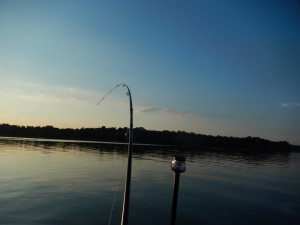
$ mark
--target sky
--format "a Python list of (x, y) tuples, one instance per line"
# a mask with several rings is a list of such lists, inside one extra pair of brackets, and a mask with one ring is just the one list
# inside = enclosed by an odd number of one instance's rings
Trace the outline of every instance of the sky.
[(129, 127), (129, 103), (125, 88), (120, 87), (111, 92), (97, 107), (97, 103), (111, 88), (120, 83), (126, 83), (131, 90), (134, 112), (134, 127), (143, 127), (150, 130), (186, 131), (209, 135), (244, 137), (248, 136), (265, 138), (274, 141), (287, 141), (292, 144), (300, 145), (300, 6), (297, 0), (255, 0), (251, 1), (223, 0), (168, 1), (164, 0), (95, 1), (61, 0), (42, 1), (36, 0), (0, 0), (0, 122), (18, 125), (39, 126), (51, 125), (62, 128), (101, 127)]

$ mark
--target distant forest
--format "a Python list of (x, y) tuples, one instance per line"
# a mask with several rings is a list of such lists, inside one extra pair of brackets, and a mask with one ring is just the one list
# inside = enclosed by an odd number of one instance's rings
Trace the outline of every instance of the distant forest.
[[(133, 132), (134, 143), (168, 145), (197, 150), (206, 149), (212, 149), (249, 150), (278, 151), (289, 151), (294, 147), (285, 141), (275, 142), (256, 137), (249, 137), (241, 138), (233, 137), (215, 136), (184, 132), (185, 131), (159, 131), (147, 130), (142, 127), (136, 127)], [(0, 124), (0, 136), (20, 137), (39, 138), (61, 139), (76, 140), (99, 141), (126, 142), (126, 134), (129, 132), (127, 127), (122, 128), (108, 127), (103, 126), (98, 128), (82, 128), (78, 129), (64, 128), (62, 129), (49, 126), (40, 127), (11, 125), (7, 124)]]

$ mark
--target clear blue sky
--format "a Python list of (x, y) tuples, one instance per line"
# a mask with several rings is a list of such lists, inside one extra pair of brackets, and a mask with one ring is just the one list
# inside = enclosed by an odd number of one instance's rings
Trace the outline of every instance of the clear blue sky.
[(285, 140), (293, 144), (300, 144), (300, 3), (292, 0), (250, 1), (209, 0), (181, 1), (76, 1), (0, 0), (0, 123), (80, 128), (105, 126), (120, 127), (128, 126), (129, 116), (128, 98), (123, 87), (112, 92), (98, 107), (96, 104), (106, 92), (119, 83), (127, 83), (131, 90), (134, 104), (134, 126), (157, 130), (181, 130), (203, 134), (241, 137), (256, 136), (276, 141)]

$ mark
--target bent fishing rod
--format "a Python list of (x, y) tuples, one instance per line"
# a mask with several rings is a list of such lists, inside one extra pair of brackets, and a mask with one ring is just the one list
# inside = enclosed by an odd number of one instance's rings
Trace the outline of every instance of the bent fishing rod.
[(114, 87), (106, 94), (104, 96), (97, 104), (98, 106), (104, 99), (104, 98), (114, 90), (119, 87), (123, 87), (127, 89), (127, 91), (126, 95), (129, 96), (130, 112), (130, 121), (129, 134), (128, 153), (127, 176), (126, 179), (124, 194), (122, 214), (121, 225), (127, 225), (128, 223), (129, 208), (130, 196), (131, 175), (132, 161), (132, 152), (133, 132), (133, 110), (131, 93), (129, 88), (127, 84), (123, 83), (120, 83)]

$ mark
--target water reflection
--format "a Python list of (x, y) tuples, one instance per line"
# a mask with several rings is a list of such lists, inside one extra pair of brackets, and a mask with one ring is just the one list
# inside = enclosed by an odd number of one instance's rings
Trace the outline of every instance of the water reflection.
[[(139, 145), (134, 145), (134, 157), (139, 158), (149, 158), (158, 156), (162, 158), (171, 157), (176, 154), (180, 153), (180, 154), (184, 153), (190, 162), (201, 161), (208, 159), (213, 160), (222, 161), (230, 159), (230, 161), (239, 162), (239, 161), (257, 165), (264, 164), (277, 164), (284, 165), (289, 163), (290, 152), (260, 152), (242, 151), (233, 150), (235, 151), (225, 150), (209, 150), (203, 149), (199, 151), (178, 149), (171, 146), (140, 145)], [(50, 150), (52, 149), (64, 151), (72, 149), (72, 148), (77, 150), (86, 152), (90, 150), (92, 151), (109, 152), (109, 153), (114, 152), (122, 154), (127, 151), (127, 143), (109, 143), (105, 142), (101, 143), (99, 142), (95, 143), (91, 142), (79, 141), (76, 142), (68, 140), (36, 139), (23, 138), (0, 138), (0, 145), (5, 145), (11, 143), (17, 145), (20, 149), (24, 149), (25, 145), (27, 149), (31, 146), (37, 150)]]
[[(126, 170), (127, 146), (123, 144), (93, 143), (83, 143), (58, 140), (49, 140), (5, 139), (1, 138), (0, 143), (0, 197), (0, 224), (107, 224), (111, 209), (115, 189), (119, 183), (113, 216), (112, 224), (120, 224), (124, 182)], [(184, 150), (187, 161), (187, 170), (181, 177), (178, 206), (177, 223), (182, 224), (296, 224), (300, 221), (298, 213), (300, 209), (300, 153), (267, 152), (219, 151), (203, 150), (198, 152)], [(134, 146), (132, 180), (132, 188), (129, 224), (168, 224), (170, 217), (173, 177), (173, 173), (170, 168), (171, 158), (175, 153), (183, 153), (183, 149), (176, 149), (169, 146)]]

